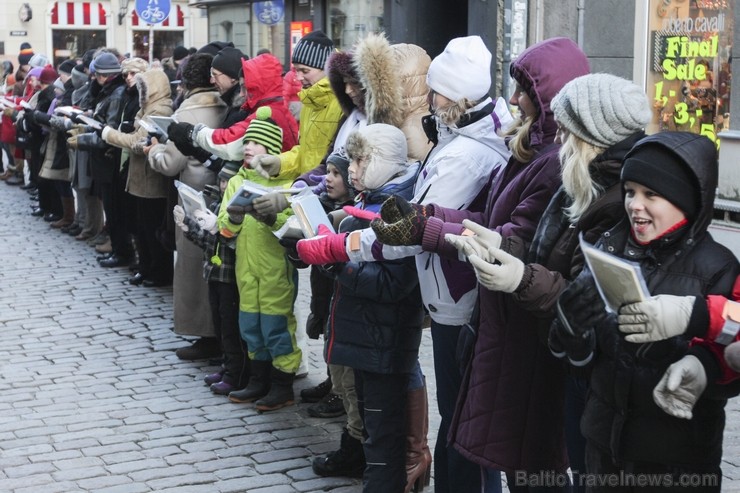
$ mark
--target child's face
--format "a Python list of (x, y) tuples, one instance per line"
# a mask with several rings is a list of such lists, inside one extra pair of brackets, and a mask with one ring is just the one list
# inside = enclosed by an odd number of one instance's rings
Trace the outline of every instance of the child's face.
[(228, 180), (223, 179), (219, 179), (219, 187), (222, 195), (224, 193), (228, 184)]
[(367, 160), (362, 158), (356, 158), (351, 161), (348, 170), (349, 178), (354, 189), (358, 191), (362, 191), (366, 188), (362, 182), (367, 164)]
[(647, 243), (661, 236), (667, 231), (685, 218), (684, 213), (678, 208), (658, 193), (643, 185), (627, 180), (624, 184), (625, 194), (625, 205), (635, 238), (643, 243)]
[(251, 165), (252, 158), (258, 155), (262, 155), (267, 154), (267, 150), (264, 146), (253, 141), (248, 141), (243, 145), (244, 161), (244, 165)]
[(326, 191), (329, 198), (338, 201), (346, 201), (349, 197), (349, 193), (347, 185), (338, 169), (333, 164), (329, 163), (327, 166), (327, 174), (325, 179), (326, 183)]

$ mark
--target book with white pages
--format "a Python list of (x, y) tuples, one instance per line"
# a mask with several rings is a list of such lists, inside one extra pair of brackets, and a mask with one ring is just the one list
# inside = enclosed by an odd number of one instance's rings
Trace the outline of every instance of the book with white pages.
[(304, 238), (312, 238), (318, 234), (318, 227), (322, 224), (326, 226), (331, 232), (335, 232), (333, 225), (317, 195), (310, 193), (294, 197), (292, 201), (291, 206), (298, 221), (298, 223), (303, 233)]
[(592, 273), (598, 290), (605, 303), (607, 310), (616, 313), (622, 305), (643, 301), (651, 297), (639, 264), (616, 256), (595, 247), (584, 240), (582, 233), (579, 237), (579, 244), (589, 269)]
[(160, 130), (163, 135), (168, 136), (168, 131), (170, 124), (177, 121), (172, 117), (158, 116), (150, 115), (147, 118)]
[(103, 129), (104, 125), (100, 122), (92, 118), (85, 115), (79, 115), (78, 114), (77, 119), (90, 127), (96, 130), (100, 130)]
[(186, 215), (190, 217), (194, 217), (194, 212), (198, 210), (206, 210), (207, 208), (202, 192), (200, 192), (176, 179), (175, 181), (175, 185), (182, 203), (182, 205)]
[(81, 109), (70, 106), (58, 106), (54, 108), (54, 113), (64, 116), (70, 117), (84, 113)]

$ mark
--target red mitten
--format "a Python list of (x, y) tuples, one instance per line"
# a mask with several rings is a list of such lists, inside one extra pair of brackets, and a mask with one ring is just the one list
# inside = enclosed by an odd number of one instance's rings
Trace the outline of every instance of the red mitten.
[(345, 247), (347, 233), (332, 233), (325, 225), (319, 225), (318, 230), (319, 234), (309, 239), (300, 240), (296, 245), (297, 252), (302, 261), (311, 265), (316, 265), (346, 262), (349, 260)]

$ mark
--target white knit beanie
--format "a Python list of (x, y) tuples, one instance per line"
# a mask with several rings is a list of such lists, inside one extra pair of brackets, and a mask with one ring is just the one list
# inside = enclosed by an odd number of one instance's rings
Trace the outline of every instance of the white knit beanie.
[(613, 75), (600, 73), (581, 76), (567, 83), (553, 99), (550, 105), (556, 120), (563, 127), (588, 143), (601, 148), (609, 148), (644, 128), (652, 117), (652, 111), (646, 94), (640, 87), (628, 80)]
[(492, 55), (478, 35), (452, 39), (441, 54), (434, 58), (429, 67), (426, 80), (429, 88), (447, 98), (456, 102), (465, 98), (472, 101), (477, 101), (488, 95), (491, 85), (491, 65)]
[(404, 172), (408, 166), (407, 159), (407, 144), (405, 134), (396, 127), (386, 124), (379, 124), (368, 125), (350, 134), (346, 146), (346, 151), (350, 160), (365, 159), (365, 171), (360, 180), (367, 190), (376, 190), (380, 188), (396, 176)]

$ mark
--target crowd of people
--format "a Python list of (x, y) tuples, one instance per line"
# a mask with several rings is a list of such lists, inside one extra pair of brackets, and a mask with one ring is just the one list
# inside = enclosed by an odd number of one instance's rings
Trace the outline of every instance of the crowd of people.
[[(420, 46), (390, 43), (384, 35), (372, 34), (341, 52), (321, 30), (305, 35), (293, 49), (289, 72), (269, 51), (250, 58), (231, 44), (216, 41), (194, 50), (180, 46), (159, 65), (103, 47), (55, 65), (23, 43), (17, 68), (3, 62), (2, 181), (27, 189), (36, 204), (29, 213), (96, 249), (101, 268), (130, 268), (129, 284), (146, 288), (172, 286), (174, 331), (194, 341), (175, 352), (183, 360), (221, 359), (221, 370), (203, 377), (211, 392), (266, 413), (294, 404), (293, 381), (305, 374), (304, 336), (324, 339), (327, 380), (300, 393), (313, 417), (347, 416), (338, 449), (311, 461), (317, 475), (362, 477), (364, 492), (422, 492), (434, 472), (435, 492), (500, 492), (504, 475), (511, 492), (720, 491), (725, 402), (740, 393), (740, 262), (708, 233), (718, 176), (716, 146), (705, 137), (680, 132), (644, 133), (653, 113), (645, 92), (632, 82), (610, 74), (591, 73), (587, 56), (570, 38), (552, 38), (528, 47), (510, 66), (516, 89), (509, 101), (491, 97), (491, 53), (479, 36), (455, 37), (434, 60)], [(627, 293), (621, 306), (606, 306), (580, 241), (639, 266), (647, 293)], [(418, 353), (423, 327), (431, 330), (439, 425), (434, 451), (429, 450), (429, 399)], [(293, 309), (298, 289), (312, 292), (307, 327), (299, 327)], [(310, 286), (298, 285), (297, 269), (311, 268)], [(320, 226), (306, 212), (310, 202), (319, 204)]]

